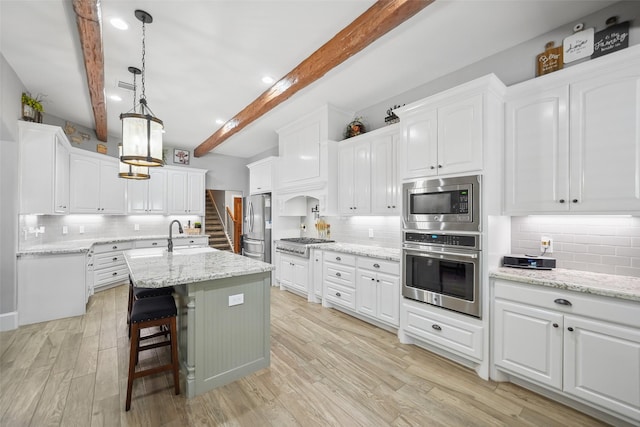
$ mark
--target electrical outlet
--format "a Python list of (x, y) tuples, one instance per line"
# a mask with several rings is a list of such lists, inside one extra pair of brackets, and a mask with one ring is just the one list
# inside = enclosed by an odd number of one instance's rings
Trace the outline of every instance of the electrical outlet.
[(551, 238), (544, 236), (541, 237), (540, 246), (540, 250), (546, 254), (554, 252), (553, 251), (553, 243)]
[(80, 225), (79, 228), (79, 233), (82, 234), (85, 232), (85, 227), (82, 225)]
[(68, 234), (68, 225), (67, 227), (66, 225), (62, 227), (62, 234), (64, 235)]
[(228, 305), (229, 307), (242, 304), (244, 303), (244, 294), (238, 294), (234, 295), (230, 295), (228, 298)]
[(139, 224), (134, 224), (134, 231), (139, 231), (140, 229), (140, 228)]
[(373, 238), (374, 236), (374, 232), (373, 228), (369, 228), (368, 231), (368, 236), (369, 238)]

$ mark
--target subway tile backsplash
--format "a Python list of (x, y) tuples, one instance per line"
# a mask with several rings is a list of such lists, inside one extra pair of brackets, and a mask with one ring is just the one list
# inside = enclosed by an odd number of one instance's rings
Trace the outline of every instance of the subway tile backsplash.
[(557, 259), (557, 267), (562, 268), (628, 276), (640, 277), (640, 217), (608, 216), (569, 216), (539, 216), (513, 217), (511, 221), (512, 233), (511, 249), (513, 254), (540, 254), (540, 237), (545, 236), (553, 240), (553, 253), (548, 255)]
[[(204, 228), (204, 222), (201, 216), (172, 216), (150, 215), (113, 216), (101, 215), (20, 215), (19, 220), (19, 249), (26, 249), (36, 246), (75, 240), (130, 237), (135, 238), (150, 236), (163, 236), (169, 234), (169, 223), (174, 219), (178, 219), (186, 228), (190, 221), (192, 228), (196, 221), (201, 222)], [(173, 233), (178, 234), (178, 228), (174, 225)]]

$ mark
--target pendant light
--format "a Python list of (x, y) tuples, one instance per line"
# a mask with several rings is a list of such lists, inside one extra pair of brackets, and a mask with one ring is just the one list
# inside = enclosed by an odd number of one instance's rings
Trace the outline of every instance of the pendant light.
[(121, 114), (122, 128), (122, 153), (120, 158), (121, 162), (137, 166), (152, 167), (163, 166), (163, 149), (162, 144), (163, 122), (154, 116), (147, 104), (145, 90), (145, 24), (152, 23), (153, 19), (147, 12), (140, 10), (135, 10), (135, 17), (142, 22), (142, 93), (139, 103), (139, 112), (136, 112), (136, 104), (132, 112)]
[[(139, 180), (145, 180), (150, 178), (148, 167), (131, 165), (120, 161), (119, 178)], [(135, 67), (128, 67), (128, 71), (133, 74), (133, 108), (135, 111), (136, 103), (136, 76), (141, 74), (141, 70)], [(122, 144), (119, 144), (119, 157), (121, 158), (123, 149)]]

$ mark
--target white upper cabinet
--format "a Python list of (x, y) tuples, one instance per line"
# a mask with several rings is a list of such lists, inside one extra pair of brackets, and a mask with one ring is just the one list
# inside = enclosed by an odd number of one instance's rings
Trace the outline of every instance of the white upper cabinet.
[(399, 205), (397, 201), (398, 196), (397, 163), (397, 145), (399, 138), (398, 125), (392, 125), (339, 142), (338, 153), (338, 206), (340, 215), (397, 215)]
[(290, 192), (302, 189), (325, 189), (330, 176), (329, 170), (331, 161), (328, 141), (338, 141), (343, 138), (342, 133), (353, 117), (351, 113), (344, 112), (330, 105), (325, 105), (277, 131), (279, 136), (279, 161), (277, 185), (279, 192)]
[(69, 212), (69, 155), (70, 145), (62, 130), (58, 127), (19, 121), (19, 168), (20, 214), (64, 214)]
[(397, 165), (397, 147), (400, 136), (397, 130), (397, 124), (394, 128), (380, 135), (373, 138), (371, 142), (371, 214), (384, 215), (397, 214), (399, 210), (398, 194), (399, 196)]
[(355, 142), (348, 140), (341, 143), (338, 150), (338, 204), (340, 213), (346, 215), (370, 214), (371, 184), (370, 140)]
[(397, 111), (400, 117), (401, 133), (399, 152), (399, 174), (401, 179), (407, 179), (482, 171), (484, 164), (484, 153), (500, 141), (500, 120), (496, 118), (502, 115), (502, 97), (505, 86), (493, 75), (488, 75), (401, 108)]
[(204, 215), (205, 205), (205, 179), (206, 171), (200, 170), (181, 168), (167, 168), (168, 184), (168, 214), (181, 214)]
[(631, 48), (511, 87), (506, 105), (505, 163), (505, 212), (513, 214), (572, 212), (579, 213), (636, 213), (640, 211), (640, 47)]
[(119, 163), (118, 159), (88, 152), (87, 154), (70, 153), (70, 213), (125, 214), (125, 180), (118, 177)]
[(146, 180), (127, 180), (127, 213), (132, 214), (165, 214), (167, 211), (167, 173), (165, 169), (160, 167), (149, 168), (150, 179)]
[(250, 180), (250, 194), (268, 193), (272, 191), (273, 173), (274, 162), (278, 159), (274, 157), (267, 157), (267, 158), (248, 164)]

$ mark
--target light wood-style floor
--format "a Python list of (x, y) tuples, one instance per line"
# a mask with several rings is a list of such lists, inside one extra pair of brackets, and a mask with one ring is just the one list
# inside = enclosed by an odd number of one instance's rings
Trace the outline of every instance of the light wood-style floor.
[[(143, 378), (134, 383), (132, 409), (124, 412), (128, 363), (128, 343), (126, 323), (127, 286), (122, 286), (99, 293), (90, 299), (87, 315), (27, 326), (0, 334), (0, 426), (217, 426), (603, 426), (594, 419), (514, 385), (483, 381), (473, 372), (414, 346), (400, 344), (396, 336), (334, 310), (323, 308), (285, 291), (272, 287), (272, 350), (271, 367), (221, 388), (189, 400), (182, 395), (174, 396), (170, 373)], [(169, 355), (165, 346), (141, 358), (141, 365)]]

